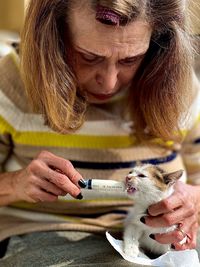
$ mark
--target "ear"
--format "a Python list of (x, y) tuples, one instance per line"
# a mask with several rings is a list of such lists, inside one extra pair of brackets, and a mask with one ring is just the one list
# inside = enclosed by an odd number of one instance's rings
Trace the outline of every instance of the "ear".
[(180, 177), (181, 179), (182, 173), (183, 175), (183, 170), (179, 170), (174, 172), (168, 173), (163, 174), (163, 177), (165, 184), (170, 185), (174, 184)]

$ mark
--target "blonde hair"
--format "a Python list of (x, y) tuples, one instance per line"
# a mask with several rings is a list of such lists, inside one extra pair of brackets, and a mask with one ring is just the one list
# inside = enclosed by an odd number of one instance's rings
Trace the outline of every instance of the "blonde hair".
[[(127, 23), (141, 17), (147, 21), (152, 25), (153, 31), (149, 49), (136, 74), (133, 79), (132, 88), (130, 92), (129, 110), (136, 128), (137, 135), (141, 138), (145, 138), (144, 130), (147, 126), (149, 130), (149, 136), (160, 137), (166, 140), (171, 139), (179, 139), (179, 120), (191, 100), (188, 97), (191, 93), (192, 48), (192, 44), (186, 30), (186, 21), (183, 3), (185, 1), (177, 0), (88, 0), (94, 10), (100, 5), (107, 7), (118, 13), (122, 17), (127, 19)], [(66, 46), (70, 48), (70, 38), (65, 37), (69, 31), (66, 17), (69, 11), (70, 1), (64, 0), (31, 0), (28, 7), (22, 37), (21, 58), (24, 81), (26, 90), (33, 107), (35, 111), (43, 114), (48, 125), (53, 129), (62, 133), (66, 133), (70, 131), (76, 130), (84, 123), (84, 116), (88, 102), (79, 94), (78, 85), (75, 74), (67, 58), (68, 58)]]

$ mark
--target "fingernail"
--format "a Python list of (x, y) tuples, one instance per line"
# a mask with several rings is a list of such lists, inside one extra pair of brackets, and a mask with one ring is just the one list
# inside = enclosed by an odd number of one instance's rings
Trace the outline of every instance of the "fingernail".
[(175, 249), (175, 247), (172, 243), (171, 248), (171, 249)]
[(81, 178), (78, 182), (78, 183), (81, 188), (85, 188), (86, 186), (86, 184), (84, 180), (82, 179)]
[(140, 220), (141, 222), (145, 224), (145, 217), (141, 217)]
[(149, 237), (154, 240), (155, 240), (155, 235), (154, 234), (150, 234)]
[(79, 193), (76, 198), (77, 199), (81, 200), (83, 197), (82, 193)]

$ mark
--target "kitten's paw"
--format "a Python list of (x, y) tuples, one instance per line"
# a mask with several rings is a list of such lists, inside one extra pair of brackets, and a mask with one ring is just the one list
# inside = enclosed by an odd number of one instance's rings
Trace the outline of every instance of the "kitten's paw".
[(139, 248), (138, 247), (134, 245), (129, 245), (131, 246), (125, 246), (124, 249), (124, 253), (127, 255), (125, 256), (136, 257), (139, 255)]

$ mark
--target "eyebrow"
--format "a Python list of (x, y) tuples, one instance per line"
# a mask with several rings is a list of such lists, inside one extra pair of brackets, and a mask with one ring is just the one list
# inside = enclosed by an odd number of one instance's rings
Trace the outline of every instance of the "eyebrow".
[[(98, 54), (96, 54), (92, 52), (77, 46), (76, 48), (79, 50), (82, 50), (77, 52), (84, 52), (91, 55), (102, 58), (104, 58), (106, 57)], [(137, 55), (131, 56), (129, 58), (129, 56), (125, 58), (119, 60), (122, 60), (131, 59), (138, 58), (143, 56), (148, 52), (146, 51), (144, 52), (143, 52)]]

